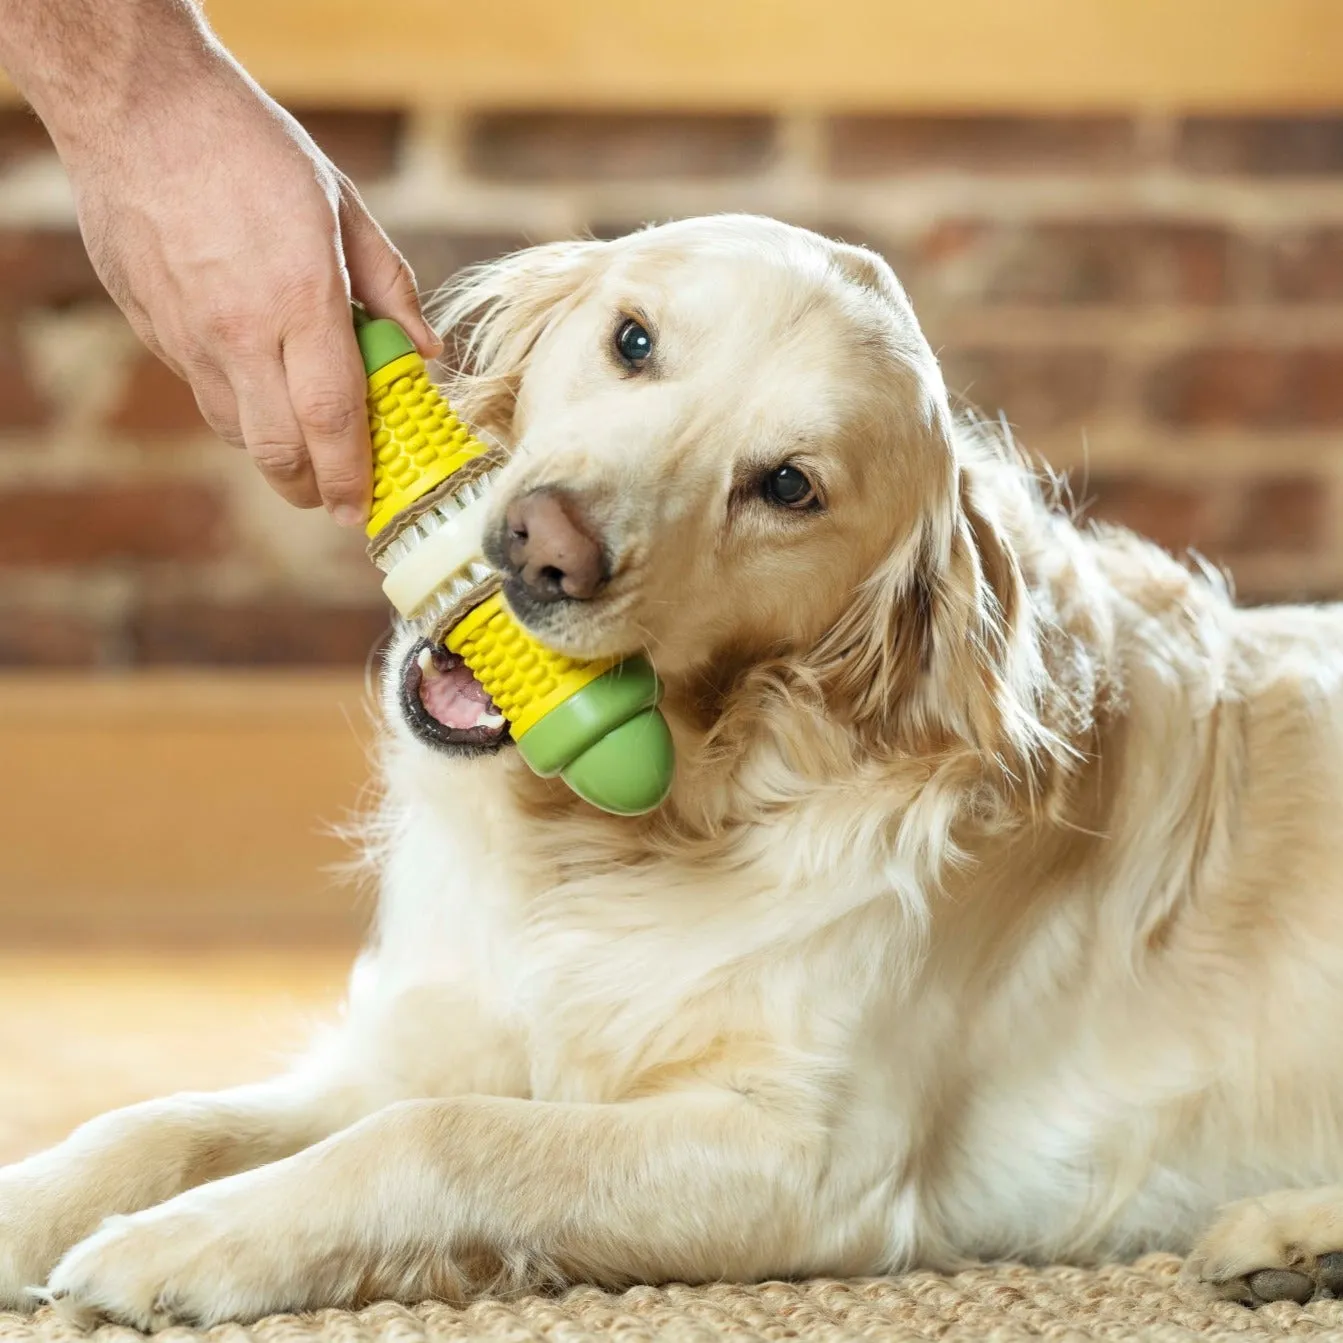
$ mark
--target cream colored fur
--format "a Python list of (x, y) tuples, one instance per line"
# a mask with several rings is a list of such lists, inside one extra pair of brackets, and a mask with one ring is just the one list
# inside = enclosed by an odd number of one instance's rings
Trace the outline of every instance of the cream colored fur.
[[(1309, 1279), (1343, 1242), (1343, 1190), (1278, 1196), (1214, 1217), (1226, 1201), (1343, 1181), (1343, 1063), (1331, 1048), (1343, 991), (1343, 611), (1235, 609), (1221, 583), (1122, 531), (1079, 527), (1050, 503), (1002, 436), (953, 418), (935, 360), (893, 275), (878, 257), (766, 220), (727, 217), (526, 252), (462, 278), (443, 306), (466, 366), (453, 391), (463, 412), (514, 450), (498, 496), (560, 483), (581, 498), (616, 560), (610, 589), (546, 631), (575, 653), (649, 651), (663, 676), (681, 763), (672, 800), (649, 819), (606, 818), (527, 771), (515, 754), (460, 762), (419, 744), (395, 708), (403, 637), (385, 687), (384, 802), (366, 837), (382, 903), (343, 1016), (290, 1075), (223, 1095), (179, 1096), (96, 1119), (57, 1148), (0, 1173), (0, 1304), (41, 1283), (70, 1308), (143, 1325), (558, 1283), (869, 1273), (988, 1257), (1081, 1260), (1203, 1243), (1192, 1270), (1250, 1300), (1258, 1270), (1292, 1268)], [(824, 510), (789, 514), (762, 501), (759, 474), (790, 459), (821, 485)], [(656, 338), (655, 364), (632, 376), (609, 355), (622, 316), (640, 318)]]

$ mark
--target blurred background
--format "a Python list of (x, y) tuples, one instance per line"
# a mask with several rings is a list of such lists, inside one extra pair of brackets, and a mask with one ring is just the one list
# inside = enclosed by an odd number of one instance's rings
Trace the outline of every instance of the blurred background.
[[(214, 0), (210, 17), (244, 63), (351, 176), (429, 290), (461, 266), (527, 243), (719, 210), (763, 211), (882, 251), (905, 281), (954, 391), (1011, 423), (1024, 447), (1068, 472), (1089, 515), (1128, 522), (1177, 552), (1193, 547), (1231, 571), (1245, 600), (1326, 599), (1343, 595), (1343, 12), (1335, 0), (690, 0), (663, 7), (523, 0), (498, 7), (406, 0), (392, 14), (347, 0)], [(188, 390), (139, 346), (94, 279), (75, 229), (69, 191), (40, 126), (11, 95), (0, 94), (0, 665), (0, 1063), (20, 1057), (36, 1027), (70, 1045), (68, 1074), (45, 1074), (4, 1111), (30, 1115), (0, 1140), (0, 1154), (48, 1134), (71, 1113), (162, 1086), (137, 1064), (127, 1033), (214, 1076), (235, 1068), (240, 1012), (283, 1023), (332, 994), (367, 911), (360, 893), (330, 875), (344, 848), (325, 828), (348, 817), (366, 787), (364, 669), (387, 621), (360, 539), (278, 502), (243, 458), (205, 431)]]

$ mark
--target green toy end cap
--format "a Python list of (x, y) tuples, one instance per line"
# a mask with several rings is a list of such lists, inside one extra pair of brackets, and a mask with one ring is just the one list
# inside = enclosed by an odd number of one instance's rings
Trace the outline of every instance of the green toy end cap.
[(415, 352), (416, 347), (398, 323), (389, 319), (372, 319), (361, 307), (354, 307), (354, 318), (356, 334), (367, 377), (371, 376), (382, 367), (407, 354)]
[(630, 817), (646, 813), (660, 805), (670, 791), (674, 770), (674, 753), (671, 735), (663, 716), (655, 707), (641, 712), (604, 736), (562, 771), (561, 777), (578, 796), (605, 812)]
[(645, 658), (635, 656), (617, 665), (557, 705), (517, 739), (518, 748), (533, 771), (544, 777), (551, 777), (561, 772), (605, 735), (644, 710), (656, 706), (661, 698), (661, 687), (651, 666)]
[(643, 657), (633, 657), (615, 666), (555, 707), (517, 739), (518, 750), (532, 770), (543, 777), (561, 776), (578, 795), (602, 810), (619, 815), (638, 815), (658, 807), (670, 790), (674, 769), (674, 751), (670, 731), (657, 707), (663, 690), (650, 664)]

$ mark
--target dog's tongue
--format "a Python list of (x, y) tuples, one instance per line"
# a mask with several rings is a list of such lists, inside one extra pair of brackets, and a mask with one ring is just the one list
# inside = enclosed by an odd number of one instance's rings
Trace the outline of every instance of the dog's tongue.
[(444, 726), (455, 729), (469, 729), (490, 724), (484, 721), (497, 716), (497, 711), (489, 696), (464, 663), (458, 663), (445, 671), (432, 664), (423, 671), (419, 691), (421, 703), (429, 715)]

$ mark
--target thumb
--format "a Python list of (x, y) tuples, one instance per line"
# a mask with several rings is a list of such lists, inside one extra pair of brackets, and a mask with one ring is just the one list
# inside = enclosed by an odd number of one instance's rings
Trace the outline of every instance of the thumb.
[(362, 302), (373, 315), (389, 317), (400, 324), (425, 358), (433, 358), (442, 352), (443, 343), (424, 318), (419, 301), (415, 277), (407, 262), (364, 208), (358, 197), (352, 193), (342, 195), (340, 224), (346, 263), (353, 296)]

